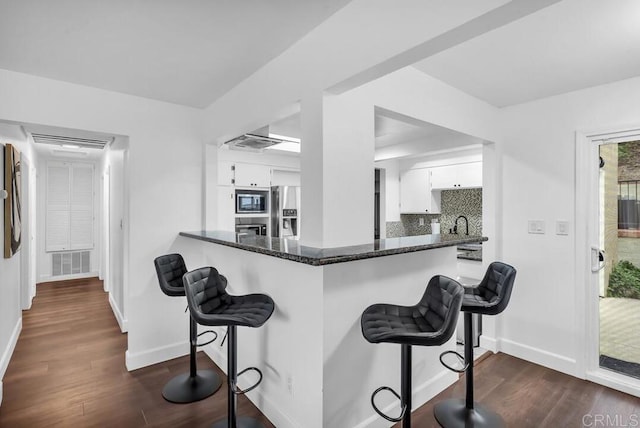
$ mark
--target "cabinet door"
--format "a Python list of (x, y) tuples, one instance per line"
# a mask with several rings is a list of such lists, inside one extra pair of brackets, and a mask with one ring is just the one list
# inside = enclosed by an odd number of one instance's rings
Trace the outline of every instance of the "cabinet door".
[(401, 176), (400, 191), (401, 205), (400, 209), (401, 213), (422, 213), (431, 212), (431, 195), (429, 181), (429, 169), (413, 169), (403, 172)]
[(473, 162), (472, 163), (460, 164), (458, 170), (458, 180), (459, 187), (464, 188), (475, 188), (482, 187), (482, 162)]
[(482, 187), (482, 162), (471, 162), (469, 163), (441, 166), (432, 168), (431, 184), (432, 190), (458, 189), (467, 188)]
[(234, 187), (230, 186), (218, 186), (218, 202), (217, 206), (218, 214), (218, 230), (235, 231), (235, 198)]
[(431, 180), (431, 188), (436, 190), (441, 189), (450, 189), (457, 188), (458, 165), (449, 165), (443, 166), (435, 167), (431, 169), (432, 173)]
[(264, 165), (237, 163), (235, 165), (235, 185), (239, 187), (270, 187), (270, 180), (271, 182), (270, 174), (271, 172), (269, 167)]
[(225, 161), (218, 161), (218, 169), (217, 173), (218, 181), (218, 185), (234, 185), (234, 166), (233, 162)]

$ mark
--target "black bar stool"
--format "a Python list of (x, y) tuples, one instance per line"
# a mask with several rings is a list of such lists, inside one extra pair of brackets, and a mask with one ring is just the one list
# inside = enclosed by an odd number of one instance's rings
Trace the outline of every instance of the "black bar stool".
[[(190, 371), (179, 375), (170, 380), (163, 389), (162, 394), (167, 401), (178, 403), (189, 403), (201, 400), (213, 394), (220, 388), (222, 381), (219, 375), (211, 370), (197, 370), (196, 361), (197, 346), (204, 346), (214, 341), (218, 336), (212, 331), (204, 332), (199, 335), (197, 333), (197, 323), (190, 316)], [(168, 254), (156, 258), (154, 262), (161, 290), (168, 296), (185, 296), (185, 290), (183, 284), (182, 277), (187, 271), (183, 258), (180, 254)], [(197, 344), (197, 338), (206, 333), (212, 333), (216, 336), (211, 340), (201, 344)]]
[[(262, 372), (256, 367), (247, 368), (237, 373), (237, 326), (260, 327), (269, 319), (274, 310), (274, 302), (269, 296), (262, 294), (253, 294), (238, 296), (229, 295), (226, 291), (226, 281), (214, 267), (205, 267), (184, 274), (183, 280), (191, 316), (200, 324), (210, 326), (228, 326), (228, 354), (227, 358), (228, 396), (228, 413), (227, 418), (216, 422), (211, 428), (263, 428), (263, 424), (257, 420), (249, 417), (237, 417), (237, 395), (244, 394), (256, 388), (262, 380)], [(237, 377), (250, 370), (257, 372), (259, 379), (254, 385), (244, 390), (237, 388)]]
[(472, 314), (496, 315), (502, 312), (509, 302), (516, 274), (516, 269), (509, 265), (499, 262), (492, 262), (489, 267), (482, 281), (478, 286), (465, 288), (465, 293), (461, 309), (464, 313), (464, 325), (465, 333), (464, 354), (465, 367), (462, 371), (454, 369), (445, 364), (450, 369), (460, 372), (466, 372), (466, 399), (450, 399), (436, 404), (434, 408), (435, 417), (441, 426), (446, 428), (459, 427), (475, 427), (497, 428), (506, 426), (502, 418), (496, 413), (478, 403), (474, 403), (473, 390), (473, 354), (472, 331)]
[[(464, 292), (463, 287), (456, 281), (448, 277), (437, 275), (430, 279), (423, 296), (419, 303), (414, 306), (401, 306), (386, 304), (376, 304), (369, 307), (363, 312), (361, 319), (362, 334), (369, 343), (394, 343), (401, 344), (401, 394), (399, 395), (389, 387), (385, 386), (379, 388), (371, 395), (371, 402), (374, 409), (380, 416), (391, 422), (397, 422), (402, 421), (402, 428), (411, 428), (411, 396), (412, 392), (411, 379), (411, 346), (440, 346), (449, 340), (455, 330)], [(390, 417), (379, 410), (375, 403), (375, 396), (383, 390), (389, 391), (401, 401), (401, 414), (397, 417)]]

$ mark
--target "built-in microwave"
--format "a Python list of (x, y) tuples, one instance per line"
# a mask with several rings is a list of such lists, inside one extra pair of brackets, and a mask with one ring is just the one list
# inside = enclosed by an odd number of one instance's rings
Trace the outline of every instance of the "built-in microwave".
[(236, 214), (243, 214), (267, 213), (268, 207), (268, 191), (246, 190), (236, 189)]

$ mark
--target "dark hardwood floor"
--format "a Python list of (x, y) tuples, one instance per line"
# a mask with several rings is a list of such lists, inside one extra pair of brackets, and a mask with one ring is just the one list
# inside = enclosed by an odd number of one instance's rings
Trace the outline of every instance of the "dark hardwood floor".
[[(166, 402), (161, 395), (162, 386), (175, 375), (188, 370), (188, 356), (128, 373), (123, 362), (128, 337), (120, 332), (100, 282), (95, 279), (40, 284), (31, 310), (23, 312), (23, 329), (4, 379), (4, 396), (0, 411), (0, 427), (41, 427), (50, 426), (73, 427), (206, 427), (226, 414), (226, 392), (225, 385), (211, 397), (196, 403), (180, 405)], [(637, 426), (640, 421), (640, 399), (503, 354), (497, 354), (483, 359), (475, 369), (476, 399), (501, 414), (509, 427), (590, 427)], [(464, 398), (464, 377), (413, 413), (413, 422), (415, 427), (438, 427), (433, 415), (433, 403), (452, 397)], [(239, 413), (261, 418), (268, 427), (273, 427), (245, 397), (240, 397)], [(215, 369), (224, 377), (223, 373), (202, 353), (198, 353), (198, 367)], [(596, 425), (596, 414), (609, 419), (608, 425)]]
[[(499, 352), (482, 360), (474, 368), (475, 400), (494, 410), (502, 416), (508, 427), (528, 428), (619, 427), (627, 427), (640, 426), (640, 398), (616, 391), (600, 385), (564, 374)], [(416, 427), (438, 427), (433, 412), (434, 403), (451, 398), (465, 398), (465, 378), (463, 374), (459, 380), (413, 413), (412, 422)], [(399, 423), (395, 427), (400, 428)]]
[[(38, 284), (31, 310), (23, 312), (23, 328), (3, 381), (4, 385), (3, 399), (0, 409), (0, 427), (43, 427), (47, 426), (74, 427), (208, 427), (216, 420), (226, 416), (226, 383), (212, 396), (197, 403), (185, 404), (172, 404), (162, 398), (161, 391), (165, 383), (175, 375), (188, 371), (189, 363), (187, 356), (131, 372), (125, 369), (124, 353), (127, 347), (127, 334), (121, 334), (99, 279), (88, 279)], [(244, 397), (239, 397), (239, 414), (260, 418), (268, 428), (274, 426)], [(224, 374), (200, 351), (198, 357), (198, 367), (216, 369), (225, 380)], [(188, 325), (185, 325), (185, 339), (188, 334)]]

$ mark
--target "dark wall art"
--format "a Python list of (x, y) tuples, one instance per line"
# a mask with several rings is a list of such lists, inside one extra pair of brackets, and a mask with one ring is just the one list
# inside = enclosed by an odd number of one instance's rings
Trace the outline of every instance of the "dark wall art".
[(4, 151), (5, 156), (4, 171), (4, 187), (9, 196), (5, 199), (5, 223), (4, 234), (5, 238), (4, 253), (4, 258), (10, 258), (20, 249), (21, 241), (21, 168), (20, 152), (11, 144), (7, 144)]

